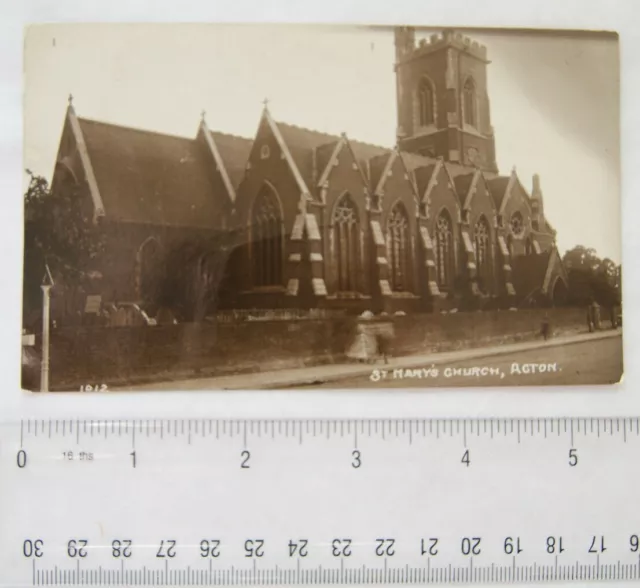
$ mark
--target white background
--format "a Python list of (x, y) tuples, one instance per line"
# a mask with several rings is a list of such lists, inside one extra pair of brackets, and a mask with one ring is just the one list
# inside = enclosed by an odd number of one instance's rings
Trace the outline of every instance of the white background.
[[(636, 95), (640, 88), (640, 32), (637, 3), (631, 1), (485, 1), (481, 2), (439, 1), (356, 1), (335, 0), (311, 3), (262, 1), (229, 3), (156, 1), (150, 2), (116, 1), (89, 3), (85, 1), (47, 1), (2, 2), (0, 49), (0, 115), (2, 122), (0, 137), (0, 217), (3, 223), (0, 239), (2, 265), (0, 357), (3, 385), (0, 391), (0, 420), (13, 420), (28, 416), (106, 417), (201, 416), (312, 416), (393, 417), (408, 416), (488, 416), (627, 415), (640, 414), (640, 400), (637, 358), (638, 274), (635, 258), (640, 241), (636, 232), (640, 178), (637, 162), (640, 127)], [(335, 392), (182, 393), (95, 395), (28, 395), (19, 390), (22, 229), (22, 196), (23, 186), (21, 129), (22, 65), (22, 27), (29, 22), (82, 21), (215, 21), (238, 22), (257, 21), (338, 22), (394, 24), (410, 23), (440, 26), (602, 29), (619, 31), (622, 69), (622, 164), (623, 248), (625, 320), (625, 373), (623, 385), (613, 388), (514, 389), (453, 391)]]
[[(287, 417), (516, 416), (545, 416), (640, 415), (639, 366), (638, 304), (639, 284), (636, 258), (640, 241), (637, 230), (640, 190), (638, 93), (640, 89), (640, 31), (637, 1), (552, 0), (459, 2), (454, 0), (409, 2), (325, 0), (321, 2), (266, 1), (219, 3), (182, 0), (137, 2), (131, 0), (102, 2), (25, 0), (21, 2), (2, 1), (0, 20), (0, 198), (2, 277), (0, 316), (0, 375), (0, 422), (29, 417), (105, 418), (118, 417)], [(607, 29), (620, 32), (622, 75), (622, 164), (623, 248), (625, 319), (625, 382), (616, 388), (513, 389), (452, 391), (330, 392), (185, 393), (90, 395), (28, 395), (19, 390), (22, 232), (22, 46), (23, 25), (30, 22), (103, 21), (137, 21), (256, 21), (350, 22), (392, 24), (418, 23), (441, 26), (492, 26)], [(639, 480), (627, 479), (622, 482), (637, 489)], [(616, 500), (605, 495), (598, 498), (604, 502)]]

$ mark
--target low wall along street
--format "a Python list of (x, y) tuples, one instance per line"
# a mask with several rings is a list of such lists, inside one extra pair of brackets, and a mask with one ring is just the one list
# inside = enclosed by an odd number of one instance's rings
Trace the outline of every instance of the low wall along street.
[[(130, 383), (149, 382), (296, 368), (327, 363), (346, 362), (345, 351), (353, 339), (356, 325), (354, 317), (316, 320), (267, 320), (212, 324), (185, 324), (149, 327), (90, 327), (57, 329), (51, 332), (51, 349), (50, 384), (52, 390), (79, 390), (81, 386), (120, 386)], [(558, 309), (412, 315), (393, 317), (395, 332), (393, 355), (423, 354), (527, 340), (539, 336), (543, 317), (547, 313), (554, 334), (586, 331), (587, 327), (584, 309)]]

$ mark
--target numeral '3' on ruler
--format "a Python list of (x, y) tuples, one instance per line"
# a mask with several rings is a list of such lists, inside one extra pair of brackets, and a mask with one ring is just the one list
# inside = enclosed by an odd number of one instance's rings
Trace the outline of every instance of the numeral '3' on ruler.
[(131, 585), (216, 585), (393, 584), (640, 580), (640, 509), (636, 492), (640, 478), (640, 431), (638, 418), (570, 418), (562, 419), (242, 420), (32, 420), (0, 426), (0, 586)]

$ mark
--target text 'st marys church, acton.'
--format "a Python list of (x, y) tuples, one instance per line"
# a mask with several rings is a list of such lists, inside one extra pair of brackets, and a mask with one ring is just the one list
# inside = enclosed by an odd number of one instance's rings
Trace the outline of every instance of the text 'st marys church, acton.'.
[(383, 312), (424, 312), (457, 309), (500, 308), (561, 303), (566, 291), (566, 275), (555, 244), (555, 232), (545, 218), (539, 179), (535, 175), (530, 193), (515, 173), (498, 173), (488, 94), (486, 48), (451, 30), (416, 44), (413, 28), (395, 29), (398, 126), (396, 148), (386, 148), (358, 142), (349, 137), (329, 135), (273, 120), (266, 104), (254, 140), (211, 131), (203, 119), (193, 140), (78, 118), (71, 104), (68, 108), (52, 183), (54, 188), (75, 181), (106, 229), (108, 241), (97, 287), (102, 302), (144, 302), (153, 297), (157, 268), (174, 245), (186, 239), (229, 236), (217, 303), (219, 309), (316, 309)]

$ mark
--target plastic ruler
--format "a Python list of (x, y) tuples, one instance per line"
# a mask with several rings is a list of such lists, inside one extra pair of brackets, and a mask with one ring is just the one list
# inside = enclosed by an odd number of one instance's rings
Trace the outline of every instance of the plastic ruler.
[(271, 420), (39, 420), (0, 424), (0, 586), (142, 586), (493, 583), (640, 580), (640, 435), (638, 418), (559, 419)]

